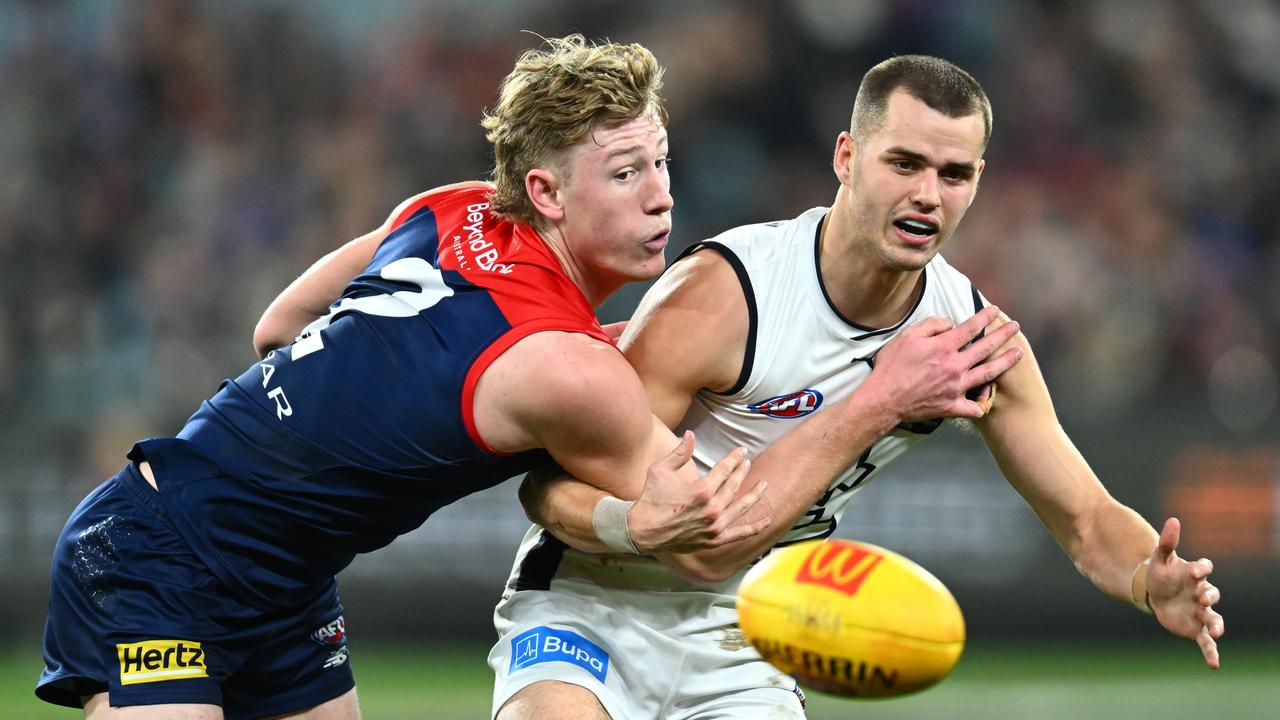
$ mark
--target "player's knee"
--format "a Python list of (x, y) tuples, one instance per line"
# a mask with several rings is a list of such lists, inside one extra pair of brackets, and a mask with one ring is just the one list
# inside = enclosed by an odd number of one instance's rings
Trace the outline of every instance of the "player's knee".
[(496, 720), (604, 720), (611, 720), (610, 716), (593, 693), (580, 686), (557, 681), (541, 681), (525, 687), (512, 696), (497, 713)]

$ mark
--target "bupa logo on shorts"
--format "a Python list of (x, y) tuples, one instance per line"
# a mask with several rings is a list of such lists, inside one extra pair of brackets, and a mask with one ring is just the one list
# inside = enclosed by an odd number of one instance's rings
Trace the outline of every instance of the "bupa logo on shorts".
[(541, 626), (520, 634), (511, 640), (511, 656), (509, 674), (537, 664), (548, 662), (565, 662), (584, 668), (603, 683), (609, 668), (609, 656), (601, 648), (575, 632)]
[(850, 596), (855, 595), (863, 583), (883, 559), (880, 555), (859, 547), (850, 547), (824, 542), (818, 544), (803, 562), (795, 579), (798, 584), (814, 584), (826, 586)]
[(762, 414), (772, 417), (790, 419), (804, 417), (815, 411), (822, 404), (823, 396), (819, 391), (812, 389), (806, 389), (799, 391), (774, 397), (758, 403), (748, 405), (747, 409), (751, 412)]
[(314, 631), (311, 635), (311, 639), (316, 642), (323, 645), (337, 645), (345, 643), (345, 619), (342, 614), (334, 620)]
[(202, 647), (199, 642), (166, 639), (117, 644), (120, 667), (120, 680), (122, 685), (204, 677), (208, 676)]

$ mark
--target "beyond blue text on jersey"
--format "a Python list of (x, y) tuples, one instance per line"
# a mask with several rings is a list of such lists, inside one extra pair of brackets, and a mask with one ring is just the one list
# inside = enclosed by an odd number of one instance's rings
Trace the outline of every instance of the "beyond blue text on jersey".
[(131, 456), (151, 462), (163, 504), (183, 536), (219, 578), (247, 602), (270, 607), (299, 599), (347, 565), (357, 553), (372, 551), (415, 528), (440, 507), (524, 471), (545, 456), (540, 451), (505, 456), (486, 447), (475, 429), (471, 408), (476, 381), (490, 362), (522, 337), (543, 330), (581, 331), (608, 343), (590, 306), (531, 228), (503, 220), (489, 211), (484, 184), (472, 184), (427, 194), (406, 207), (364, 273), (349, 285), (338, 303), (296, 340), (229, 381), (191, 417), (177, 437), (141, 441)]

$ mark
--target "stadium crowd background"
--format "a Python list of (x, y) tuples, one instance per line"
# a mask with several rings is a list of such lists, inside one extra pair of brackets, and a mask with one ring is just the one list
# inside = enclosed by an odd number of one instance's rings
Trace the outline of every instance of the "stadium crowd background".
[[(647, 44), (667, 67), (675, 197), (674, 250), (741, 223), (787, 218), (833, 197), (830, 148), (847, 120), (858, 81), (869, 66), (893, 53), (926, 52), (955, 60), (981, 80), (995, 104), (994, 134), (976, 203), (944, 253), (1022, 325), (1035, 346), (1065, 424), (1115, 494), (1156, 522), (1172, 511), (1183, 516), (1187, 551), (1216, 558), (1229, 628), (1276, 633), (1262, 618), (1280, 583), (1280, 443), (1277, 370), (1280, 356), (1280, 7), (1264, 0), (1022, 2), (931, 0), (695, 2), (518, 1), (114, 2), (51, 0), (0, 4), (0, 434), (0, 567), (32, 586), (5, 592), (0, 607), (26, 637), (39, 635), (50, 546), (66, 515), (84, 492), (118, 469), (134, 439), (173, 432), (219, 382), (252, 362), (252, 326), (271, 298), (317, 257), (374, 226), (404, 197), (440, 183), (485, 176), (490, 158), (478, 120), (519, 51), (548, 36), (574, 31)], [(880, 541), (925, 562), (959, 594), (1016, 595), (1026, 628), (1104, 629), (1133, 623), (1128, 611), (1091, 591), (996, 473), (977, 440), (954, 432), (863, 493), (840, 533)], [(347, 573), (348, 606), (380, 602), (387, 611), (354, 613), (400, 631), (483, 630), (523, 524), (509, 484), (458, 508)], [(965, 606), (975, 628), (1016, 604), (998, 599)], [(626, 318), (643, 288), (634, 288), (602, 309), (605, 320)], [(441, 603), (425, 618), (416, 597)]]

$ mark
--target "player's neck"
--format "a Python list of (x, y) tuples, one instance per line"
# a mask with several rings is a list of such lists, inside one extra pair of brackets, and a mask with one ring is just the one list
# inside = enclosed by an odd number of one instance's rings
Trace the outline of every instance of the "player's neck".
[(600, 273), (593, 273), (585, 266), (569, 251), (561, 233), (555, 228), (542, 228), (534, 226), (535, 232), (551, 252), (568, 278), (579, 288), (592, 308), (597, 308), (616, 292), (625, 281), (603, 277)]
[(888, 267), (880, 257), (861, 250), (853, 240), (852, 228), (843, 227), (839, 213), (831, 211), (826, 217), (819, 241), (818, 268), (826, 293), (837, 311), (845, 318), (865, 327), (884, 328), (893, 326), (905, 318), (918, 301), (923, 286), (921, 270), (899, 270)]

